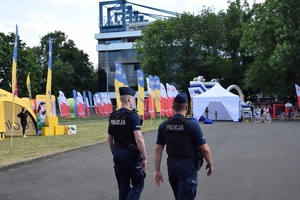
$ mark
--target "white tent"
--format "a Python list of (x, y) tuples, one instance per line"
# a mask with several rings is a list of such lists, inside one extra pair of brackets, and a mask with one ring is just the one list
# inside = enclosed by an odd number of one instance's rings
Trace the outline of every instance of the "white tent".
[(207, 91), (199, 95), (193, 97), (192, 102), (193, 100), (193, 113), (194, 117), (198, 119), (202, 116), (206, 117), (205, 116), (205, 110), (207, 106), (210, 112), (208, 118), (211, 119), (215, 119), (215, 111), (217, 111), (217, 119), (220, 120), (229, 120), (238, 121), (240, 116), (240, 98), (239, 96), (232, 93), (223, 88), (218, 82), (216, 85)]

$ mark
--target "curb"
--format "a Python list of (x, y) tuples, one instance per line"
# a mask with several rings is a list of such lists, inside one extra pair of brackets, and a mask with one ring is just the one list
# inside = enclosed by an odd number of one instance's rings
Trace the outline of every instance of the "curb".
[[(98, 145), (108, 142), (105, 140), (97, 143), (83, 146), (74, 148), (59, 152), (51, 154), (45, 155), (38, 157), (28, 159), (13, 163), (8, 165), (0, 166), (0, 173), (4, 171), (11, 170), (14, 168), (16, 168), (20, 167), (24, 165), (32, 164), (38, 162), (43, 161), (57, 157), (59, 157), (63, 156), (68, 153), (74, 153), (78, 151), (87, 150), (94, 148)], [(155, 131), (153, 130), (149, 130), (144, 132), (142, 133), (144, 134), (148, 132)]]
[(21, 167), (21, 166), (35, 163), (55, 158), (56, 157), (61, 157), (65, 155), (65, 154), (78, 152), (79, 151), (88, 150), (93, 148), (106, 142), (107, 141), (103, 141), (97, 143), (83, 146), (74, 148), (59, 152), (51, 154), (45, 155), (38, 157), (28, 159), (17, 162), (10, 164), (2, 166), (0, 166), (0, 173), (4, 171), (11, 170), (15, 168)]

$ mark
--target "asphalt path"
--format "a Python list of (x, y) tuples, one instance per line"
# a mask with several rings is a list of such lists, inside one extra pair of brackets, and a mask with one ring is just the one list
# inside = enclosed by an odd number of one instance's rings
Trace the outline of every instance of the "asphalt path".
[[(250, 123), (216, 122), (210, 125), (200, 124), (213, 155), (214, 165), (214, 174), (208, 177), (203, 167), (199, 173), (199, 185), (196, 199), (209, 200), (295, 200), (300, 198), (300, 121), (273, 121), (273, 123)], [(0, 170), (0, 200), (31, 200), (35, 199), (44, 200), (114, 200), (118, 199), (118, 190), (113, 169), (112, 156), (109, 150), (107, 142), (37, 160), (29, 163), (25, 163)], [(153, 158), (157, 131), (144, 133), (149, 159), (149, 165), (141, 199), (146, 200), (167, 199), (174, 199), (168, 180), (165, 161), (167, 155), (163, 155), (162, 171), (164, 178), (162, 185), (158, 188), (153, 184), (152, 178), (154, 170)]]

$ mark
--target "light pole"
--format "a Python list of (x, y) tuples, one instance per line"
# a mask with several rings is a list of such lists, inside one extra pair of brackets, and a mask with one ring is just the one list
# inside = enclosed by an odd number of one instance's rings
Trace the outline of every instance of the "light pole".
[(106, 83), (107, 95), (108, 93), (108, 72), (109, 74), (108, 65), (108, 61), (107, 46), (111, 43), (106, 41), (105, 43), (106, 47)]

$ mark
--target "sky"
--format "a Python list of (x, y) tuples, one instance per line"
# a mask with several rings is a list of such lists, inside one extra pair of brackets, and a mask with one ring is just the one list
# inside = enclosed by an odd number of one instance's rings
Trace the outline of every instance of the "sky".
[[(7, 0), (1, 2), (0, 13), (0, 32), (7, 34), (11, 32), (15, 32), (15, 26), (18, 25), (18, 31), (20, 39), (30, 47), (39, 45), (40, 38), (51, 32), (57, 31), (61, 31), (65, 33), (69, 39), (73, 40), (78, 48), (88, 54), (91, 62), (96, 66), (97, 64), (97, 53), (96, 48), (97, 42), (94, 38), (94, 34), (99, 33), (99, 29), (98, 25), (99, 21), (99, 0)], [(204, 6), (208, 7), (212, 7), (217, 11), (222, 10), (220, 9), (226, 10), (228, 6), (227, 0), (142, 0), (129, 0), (129, 2), (145, 5), (151, 7), (162, 9), (179, 13), (186, 12), (197, 14)], [(133, 10), (144, 11), (142, 7), (133, 6)], [(147, 10), (147, 13), (155, 13), (150, 10)], [(249, 4), (255, 0), (248, 0)], [(263, 0), (256, 0), (257, 4)]]

